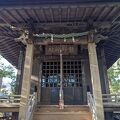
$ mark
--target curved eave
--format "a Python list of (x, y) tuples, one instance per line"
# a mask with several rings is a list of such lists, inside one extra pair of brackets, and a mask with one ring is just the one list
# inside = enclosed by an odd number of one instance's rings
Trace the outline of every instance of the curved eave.
[(14, 30), (13, 32), (9, 27), (0, 27), (0, 54), (5, 58), (13, 65), (17, 67), (18, 61), (19, 52), (20, 48), (19, 44), (15, 41), (15, 37), (19, 35), (15, 34)]
[[(34, 25), (34, 28), (37, 28), (39, 32), (58, 32), (58, 33), (63, 30), (65, 31), (72, 32), (77, 32), (88, 31), (89, 27), (89, 25), (94, 24), (94, 28), (101, 29), (106, 36), (108, 36), (108, 40), (104, 43), (105, 52), (107, 63), (107, 67), (110, 67), (120, 56), (120, 38), (119, 40), (120, 36), (119, 37), (120, 31), (120, 27), (119, 23), (120, 17), (120, 4), (119, 0), (108, 0), (105, 1), (101, 0), (63, 0), (59, 0), (54, 1), (46, 0), (42, 1), (36, 0), (37, 1), (29, 0), (23, 0), (25, 1), (17, 0), (10, 0), (12, 1), (6, 0), (1, 0), (0, 3), (0, 35), (0, 51), (4, 57), (14, 65), (17, 66), (20, 47), (18, 43), (14, 39), (20, 35), (19, 30), (13, 30), (9, 27), (12, 25), (17, 27), (18, 29), (23, 27), (30, 24), (28, 23), (32, 21), (32, 25)], [(108, 33), (105, 27), (106, 26), (110, 26), (109, 31)]]

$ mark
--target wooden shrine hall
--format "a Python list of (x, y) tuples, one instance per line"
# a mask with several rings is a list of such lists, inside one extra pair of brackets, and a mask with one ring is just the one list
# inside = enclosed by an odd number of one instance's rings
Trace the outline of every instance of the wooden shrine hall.
[(109, 87), (109, 81), (107, 75), (107, 71), (120, 56), (120, 0), (46, 0), (0, 0), (0, 54), (5, 58), (13, 65), (17, 68), (16, 90), (16, 94), (8, 97), (10, 99), (0, 99), (0, 112), (12, 112), (13, 120), (79, 120), (120, 120), (117, 116), (120, 111), (120, 94), (110, 94)]

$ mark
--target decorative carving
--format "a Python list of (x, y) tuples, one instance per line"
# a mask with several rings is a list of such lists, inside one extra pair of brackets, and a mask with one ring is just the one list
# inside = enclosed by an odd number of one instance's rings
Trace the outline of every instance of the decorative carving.
[(22, 42), (25, 46), (27, 43), (27, 41), (29, 37), (28, 38), (29, 34), (29, 33), (26, 29), (21, 35), (20, 37), (15, 39), (16, 42)]
[(34, 38), (32, 37), (33, 35), (31, 30), (24, 30), (19, 38), (16, 38), (15, 41), (20, 42), (22, 42), (25, 46), (27, 43), (32, 44), (33, 43), (32, 39)]

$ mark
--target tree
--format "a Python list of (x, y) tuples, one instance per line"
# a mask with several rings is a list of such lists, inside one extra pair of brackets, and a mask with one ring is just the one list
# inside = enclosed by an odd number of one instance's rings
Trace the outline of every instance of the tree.
[[(5, 65), (2, 61), (3, 57), (2, 59), (2, 56), (0, 56), (0, 76), (1, 80), (3, 77), (7, 77), (13, 80), (12, 81), (10, 84), (13, 95), (15, 92), (15, 85), (16, 77), (15, 72), (13, 66), (9, 65)], [(1, 85), (0, 86), (2, 86), (2, 79), (0, 83)]]
[(110, 69), (109, 67), (108, 74), (109, 81), (110, 89), (111, 93), (116, 93), (120, 92), (120, 58)]

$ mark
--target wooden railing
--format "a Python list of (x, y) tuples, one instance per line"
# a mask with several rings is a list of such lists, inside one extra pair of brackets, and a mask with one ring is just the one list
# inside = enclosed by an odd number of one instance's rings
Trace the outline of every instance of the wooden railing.
[(120, 120), (120, 112), (118, 113), (113, 113), (113, 118), (116, 120)]
[(92, 114), (92, 120), (97, 120), (96, 110), (95, 105), (95, 103), (92, 95), (89, 91), (87, 94), (87, 98), (89, 107)]
[(104, 105), (110, 105), (115, 104), (113, 105), (117, 104), (115, 105), (119, 104), (120, 106), (120, 94), (105, 94), (101, 95), (103, 96), (103, 101)]
[(5, 96), (4, 98), (4, 96), (0, 98), (0, 103), (8, 103), (15, 104), (19, 104), (20, 102), (21, 95), (8, 95), (10, 96)]
[(12, 116), (8, 116), (10, 117), (0, 117), (0, 120), (12, 120)]

